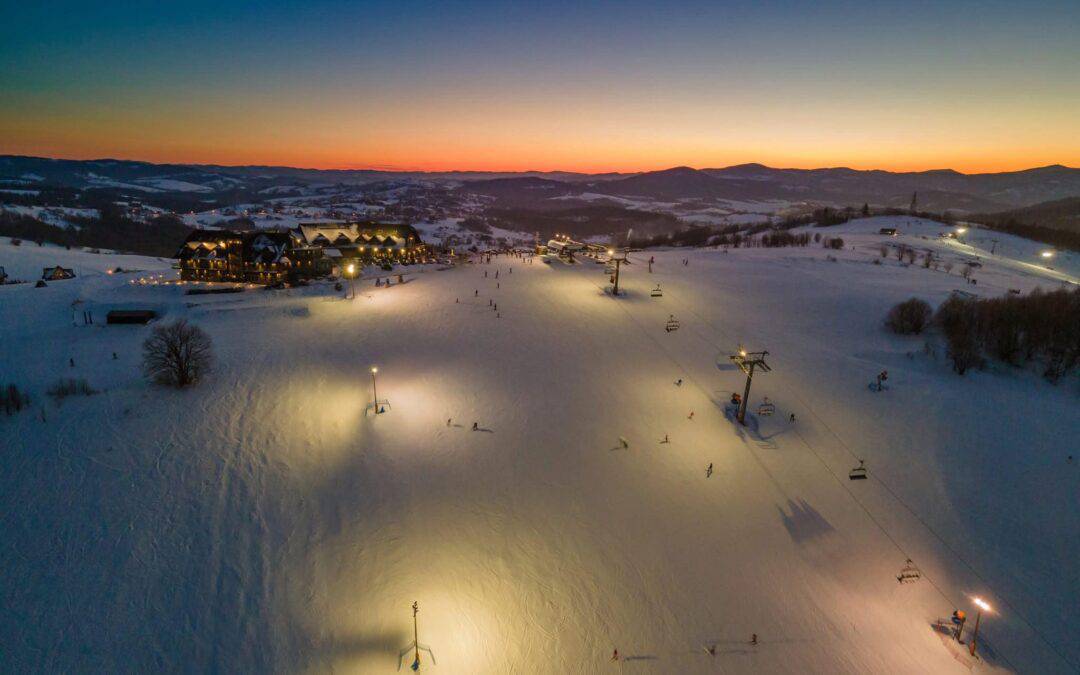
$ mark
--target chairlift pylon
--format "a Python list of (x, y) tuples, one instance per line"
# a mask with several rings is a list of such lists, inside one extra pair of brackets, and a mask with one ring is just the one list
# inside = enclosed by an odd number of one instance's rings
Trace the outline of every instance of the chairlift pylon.
[(864, 480), (868, 478), (867, 471), (864, 465), (864, 460), (860, 459), (858, 466), (852, 469), (849, 473), (849, 480)]

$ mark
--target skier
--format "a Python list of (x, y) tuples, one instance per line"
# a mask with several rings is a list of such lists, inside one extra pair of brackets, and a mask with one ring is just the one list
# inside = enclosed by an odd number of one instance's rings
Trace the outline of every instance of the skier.
[(712, 644), (706, 648), (706, 652), (711, 656), (715, 657), (716, 656), (717, 648), (716, 644)]
[(689, 420), (692, 420), (694, 416), (694, 411), (691, 411), (688, 417)]
[(116, 352), (112, 352), (113, 360), (118, 360), (118, 356)]
[(706, 474), (708, 479), (709, 478), (710, 478), (713, 472), (713, 463), (710, 463), (707, 468)]
[(611, 658), (612, 661), (619, 661), (619, 656), (617, 648), (613, 650), (613, 654)]
[(73, 368), (74, 366), (75, 368), (75, 363), (72, 357), (69, 360), (69, 366)]
[(448, 418), (446, 424), (447, 427), (451, 426), (451, 424), (452, 418)]
[(478, 429), (478, 422), (476, 422), (474, 421), (472, 428), (473, 431), (477, 431)]
[(497, 280), (499, 277), (499, 270), (496, 270), (495, 277)]
[(682, 382), (683, 382), (682, 378), (679, 378), (675, 383), (676, 386), (681, 386)]
[(623, 448), (626, 449), (628, 448), (628, 441), (624, 438), (620, 437), (620, 442)]
[(733, 391), (731, 398), (731, 404), (736, 406), (740, 405), (741, 401), (741, 396), (737, 393)]
[(492, 306), (493, 304), (493, 300), (489, 298), (489, 306)]
[(497, 283), (497, 288), (498, 290), (501, 286), (500, 283)]
[(459, 298), (455, 298), (455, 303), (458, 304), (459, 304)]
[(758, 643), (758, 638), (756, 633), (753, 633), (751, 639), (750, 644), (755, 645), (755, 647)]
[(475, 290), (474, 291), (474, 297), (478, 297), (478, 289), (477, 289)]
[(665, 440), (661, 441), (661, 444), (664, 444), (669, 443), (669, 439), (668, 434), (665, 434), (664, 439)]
[(496, 302), (493, 306), (494, 310), (497, 311), (497, 304)]
[(488, 278), (488, 272), (489, 271), (485, 270), (485, 278)]
[(790, 414), (789, 422), (793, 425), (796, 421), (796, 415), (793, 413)]

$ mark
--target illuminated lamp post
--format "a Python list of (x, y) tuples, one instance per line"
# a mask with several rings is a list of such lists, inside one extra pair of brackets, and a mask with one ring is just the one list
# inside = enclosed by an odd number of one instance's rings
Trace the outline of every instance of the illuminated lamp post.
[(957, 239), (962, 242), (962, 235), (963, 235), (967, 232), (967, 228), (965, 227), (959, 227), (956, 229)]
[(376, 379), (376, 375), (378, 371), (378, 367), (372, 366), (370, 370), (372, 377), (373, 392), (374, 402), (374, 406), (375, 414), (379, 414), (379, 408), (377, 394)]
[(978, 608), (975, 625), (970, 646), (970, 653), (973, 657), (976, 654), (977, 640), (982, 610), (990, 611), (991, 609), (990, 605), (980, 598), (974, 598), (973, 600)]
[(346, 276), (349, 281), (349, 287), (345, 297), (347, 298), (351, 296), (355, 300), (355, 291), (354, 287), (355, 273), (356, 268), (354, 263), (349, 263), (346, 268)]

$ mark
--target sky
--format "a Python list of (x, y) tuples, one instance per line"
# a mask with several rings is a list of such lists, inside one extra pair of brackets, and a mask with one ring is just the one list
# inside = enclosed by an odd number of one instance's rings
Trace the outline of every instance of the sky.
[(69, 2), (0, 0), (0, 153), (83, 159), (104, 157), (166, 162), (415, 170), (494, 170), (643, 171), (685, 165), (703, 168), (753, 162), (786, 167), (844, 166), (896, 170), (951, 168), (969, 172), (1002, 171), (1054, 164), (1080, 166), (1080, 3), (1071, 2), (848, 1), (652, 2), (485, 2), (241, 1)]

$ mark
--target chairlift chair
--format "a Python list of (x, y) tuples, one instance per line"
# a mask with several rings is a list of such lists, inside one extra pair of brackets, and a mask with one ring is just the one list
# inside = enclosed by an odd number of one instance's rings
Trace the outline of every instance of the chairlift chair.
[(766, 397), (763, 402), (758, 408), (757, 414), (761, 416), (769, 416), (775, 413), (775, 405), (771, 402)]
[(659, 283), (656, 288), (650, 292), (651, 297), (662, 297), (663, 293)]
[(897, 576), (898, 582), (902, 584), (907, 583), (913, 583), (921, 579), (921, 571), (914, 564), (909, 557)]
[(665, 329), (668, 333), (679, 329), (681, 323), (670, 314), (668, 322), (666, 322)]
[(859, 460), (859, 465), (851, 470), (849, 473), (849, 480), (864, 480), (868, 478), (867, 471), (864, 465), (864, 460)]

